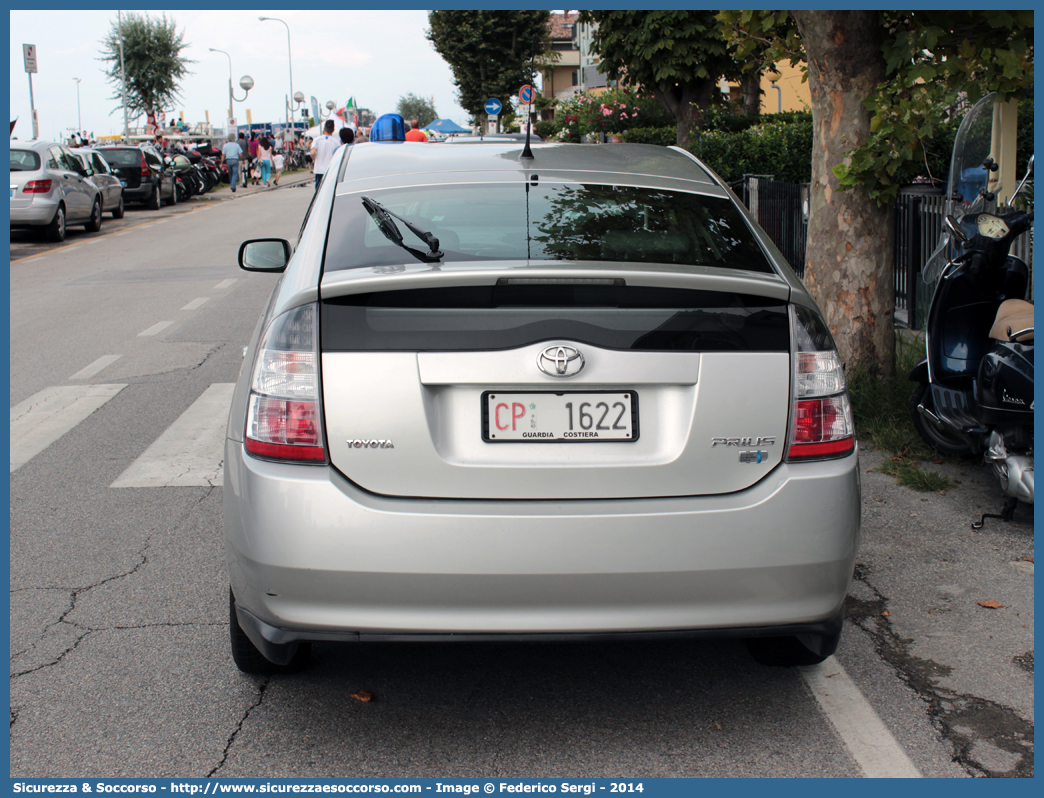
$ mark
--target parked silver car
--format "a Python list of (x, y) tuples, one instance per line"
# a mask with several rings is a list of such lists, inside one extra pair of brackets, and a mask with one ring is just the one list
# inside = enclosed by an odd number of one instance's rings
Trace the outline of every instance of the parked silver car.
[(49, 240), (59, 242), (65, 239), (68, 224), (83, 224), (87, 232), (97, 232), (101, 227), (103, 202), (101, 193), (91, 180), (84, 165), (76, 155), (59, 143), (33, 140), (24, 142), (12, 140), (10, 148), (11, 175), (10, 194), (10, 226), (12, 230), (27, 229), (42, 229)]
[(97, 150), (89, 148), (75, 148), (71, 151), (78, 156), (86, 169), (90, 181), (97, 186), (103, 197), (103, 211), (112, 213), (113, 218), (118, 219), (123, 218), (125, 210), (122, 181), (111, 169), (106, 161)]
[(283, 273), (248, 351), (232, 402), (225, 451), (224, 504), (233, 658), (244, 672), (292, 671), (306, 664), (312, 641), (552, 640), (668, 636), (743, 637), (760, 662), (789, 665), (817, 663), (836, 650), (859, 538), (860, 494), (856, 442), (842, 364), (817, 307), (776, 249), (720, 179), (684, 150), (641, 145), (540, 144), (524, 159), (519, 141), (462, 148), (379, 142), (343, 148), (311, 203), (296, 248), (278, 238), (247, 241), (239, 252), (243, 269)]

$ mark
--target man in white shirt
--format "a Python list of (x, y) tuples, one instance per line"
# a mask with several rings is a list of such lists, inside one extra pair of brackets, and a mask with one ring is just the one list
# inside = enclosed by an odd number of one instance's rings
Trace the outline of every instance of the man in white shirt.
[(313, 170), (315, 174), (315, 189), (317, 190), (323, 176), (327, 170), (334, 154), (341, 142), (332, 135), (336, 124), (329, 118), (324, 125), (324, 135), (317, 137), (313, 142), (310, 152), (313, 163)]

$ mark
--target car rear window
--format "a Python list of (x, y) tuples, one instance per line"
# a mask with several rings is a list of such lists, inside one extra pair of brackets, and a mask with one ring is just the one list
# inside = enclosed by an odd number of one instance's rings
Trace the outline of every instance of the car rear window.
[(40, 169), (41, 160), (39, 156), (35, 151), (29, 150), (20, 150), (12, 149), (10, 152), (10, 162), (11, 166), (10, 171), (36, 171)]
[(110, 166), (115, 167), (135, 167), (140, 166), (142, 159), (142, 151), (135, 149), (102, 149), (98, 151)]
[(785, 301), (734, 293), (606, 284), (536, 283), (418, 289), (350, 295), (322, 300), (320, 319), (323, 351), (475, 351), (509, 349), (551, 339), (566, 339), (610, 349), (672, 351), (789, 351), (789, 327)]
[[(529, 182), (418, 186), (369, 192), (365, 195), (439, 240), (444, 262), (487, 260), (615, 261), (721, 267), (768, 273), (773, 271), (737, 207), (728, 198), (642, 187), (536, 181)], [(324, 269), (330, 271), (354, 268), (386, 267), (421, 260), (386, 237), (363, 206), (361, 194), (338, 195), (332, 212)], [(424, 251), (428, 249), (400, 219), (395, 221), (407, 246)]]

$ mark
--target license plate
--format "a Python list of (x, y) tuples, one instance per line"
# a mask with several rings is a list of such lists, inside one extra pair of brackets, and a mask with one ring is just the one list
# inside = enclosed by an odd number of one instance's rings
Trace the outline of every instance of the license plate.
[(638, 397), (635, 391), (595, 392), (540, 392), (524, 393), (487, 391), (482, 394), (483, 440), (492, 443), (516, 442), (529, 443), (551, 443), (630, 442), (638, 439)]
[(10, 189), (10, 197), (13, 198), (15, 197), (16, 190), (14, 189)]

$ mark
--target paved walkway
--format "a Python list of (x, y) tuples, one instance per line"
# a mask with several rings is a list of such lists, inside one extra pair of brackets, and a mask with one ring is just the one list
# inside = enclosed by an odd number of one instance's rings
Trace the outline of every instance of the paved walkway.
[(289, 187), (297, 187), (314, 184), (314, 174), (305, 168), (291, 173), (284, 172), (278, 186), (250, 185), (244, 188), (241, 184), (241, 180), (236, 192), (232, 192), (229, 184), (223, 182), (204, 195), (192, 197), (189, 201), (220, 201), (234, 199), (252, 195), (261, 192), (277, 190)]

